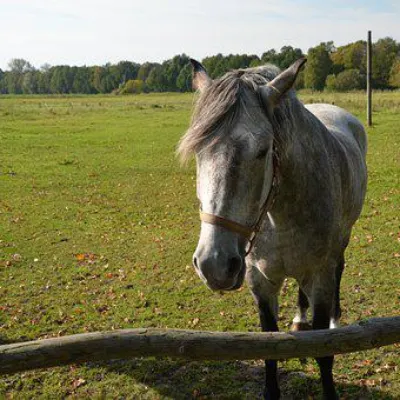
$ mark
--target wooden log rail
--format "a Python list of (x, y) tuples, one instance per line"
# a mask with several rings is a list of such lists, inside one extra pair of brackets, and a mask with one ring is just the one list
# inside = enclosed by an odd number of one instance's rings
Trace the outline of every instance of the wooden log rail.
[(118, 330), (109, 332), (99, 332), (73, 335), (62, 337), (9, 344), (0, 346), (0, 374), (13, 373), (32, 369), (58, 366), (78, 363), (149, 356), (179, 358), (194, 360), (224, 360), (279, 359), (317, 357), (360, 351), (396, 343), (400, 343), (400, 317), (375, 318), (337, 329), (286, 333), (282, 332), (272, 333), (215, 332), (146, 328)]

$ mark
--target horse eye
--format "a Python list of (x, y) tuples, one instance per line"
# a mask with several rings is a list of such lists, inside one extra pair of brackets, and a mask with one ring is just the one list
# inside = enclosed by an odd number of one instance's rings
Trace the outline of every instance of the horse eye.
[(268, 151), (267, 149), (265, 150), (263, 150), (259, 152), (256, 158), (259, 160), (265, 157)]

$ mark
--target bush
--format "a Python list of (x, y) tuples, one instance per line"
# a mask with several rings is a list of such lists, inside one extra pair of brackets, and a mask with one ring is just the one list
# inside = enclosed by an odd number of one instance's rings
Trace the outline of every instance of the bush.
[(336, 91), (336, 76), (333, 74), (327, 76), (325, 84), (327, 86), (325, 87), (327, 91)]
[(304, 89), (305, 86), (304, 81), (304, 70), (302, 70), (298, 75), (295, 82), (294, 86), (296, 90), (299, 90)]
[(338, 74), (335, 78), (334, 84), (335, 90), (344, 92), (345, 91), (357, 90), (365, 88), (365, 77), (361, 74), (359, 70), (355, 69), (350, 69), (342, 72)]
[(142, 93), (144, 90), (144, 82), (141, 80), (128, 80), (119, 90), (119, 94), (135, 94)]
[(399, 58), (394, 61), (394, 62), (391, 69), (390, 74), (389, 82), (390, 86), (394, 87), (395, 88), (400, 88), (400, 58)]

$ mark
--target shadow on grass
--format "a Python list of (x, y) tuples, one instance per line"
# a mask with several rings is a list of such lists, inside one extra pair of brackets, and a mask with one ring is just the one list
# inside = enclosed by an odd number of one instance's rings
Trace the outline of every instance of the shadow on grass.
[[(151, 388), (159, 393), (161, 398), (178, 399), (261, 399), (264, 382), (264, 368), (262, 362), (244, 362), (240, 361), (226, 362), (195, 362), (157, 359), (137, 359), (130, 361), (116, 361), (108, 365), (107, 369), (111, 372), (128, 375), (140, 384)], [(316, 399), (322, 398), (319, 377), (307, 374), (302, 371), (286, 371), (281, 367), (279, 377), (282, 393), (282, 400), (293, 400)], [(380, 399), (395, 400), (392, 396), (377, 389), (350, 384), (337, 382), (337, 388), (341, 399), (354, 400)]]
[(4, 337), (0, 336), (0, 345), (2, 345), (11, 344), (15, 342), (16, 341), (9, 340)]

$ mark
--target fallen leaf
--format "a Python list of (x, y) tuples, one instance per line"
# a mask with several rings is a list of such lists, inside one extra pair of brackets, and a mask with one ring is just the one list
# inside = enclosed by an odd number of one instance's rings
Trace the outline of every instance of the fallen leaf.
[(75, 389), (85, 384), (86, 382), (87, 381), (81, 378), (74, 380), (72, 384), (73, 388)]
[(361, 379), (360, 382), (361, 385), (365, 386), (372, 387), (377, 385), (377, 381), (374, 379)]
[(75, 258), (79, 261), (84, 261), (85, 259), (85, 254), (83, 253), (77, 253), (79, 254), (75, 254)]

